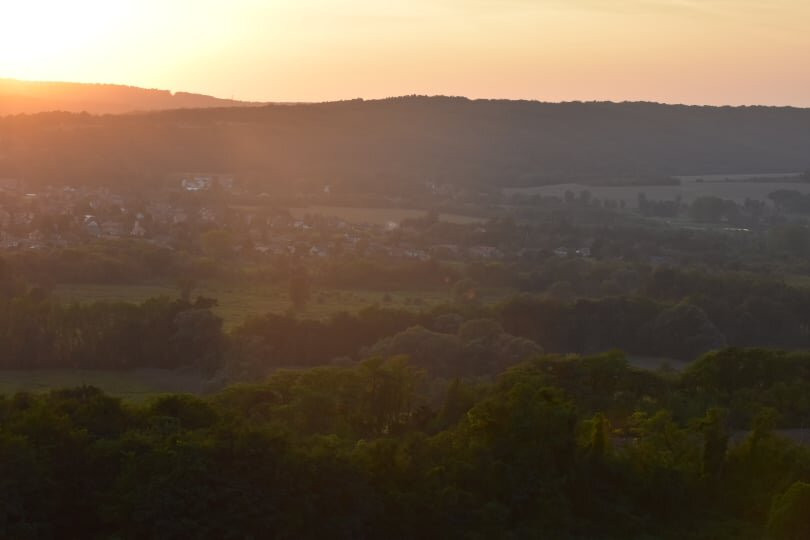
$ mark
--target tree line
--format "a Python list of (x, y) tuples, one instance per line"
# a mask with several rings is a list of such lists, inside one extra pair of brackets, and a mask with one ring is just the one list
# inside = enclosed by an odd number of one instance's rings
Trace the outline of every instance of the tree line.
[(408, 355), (421, 367), (444, 376), (491, 375), (538, 352), (590, 354), (618, 348), (634, 355), (688, 361), (703, 353), (729, 345), (745, 347), (807, 348), (810, 344), (810, 301), (806, 290), (755, 278), (720, 276), (661, 268), (654, 272), (643, 287), (643, 293), (594, 298), (558, 297), (554, 294), (520, 295), (498, 304), (482, 304), (475, 294), (475, 282), (459, 281), (447, 303), (419, 311), (374, 305), (355, 313), (338, 313), (326, 319), (305, 319), (295, 313), (256, 315), (225, 333), (221, 319), (212, 311), (217, 301), (199, 297), (194, 301), (187, 287), (180, 298), (154, 298), (137, 305), (123, 302), (65, 303), (38, 287), (18, 288), (16, 281), (4, 282), (5, 298), (0, 298), (0, 344), (5, 352), (0, 367), (17, 369), (67, 367), (115, 369), (196, 366), (210, 372), (221, 370), (238, 379), (262, 375), (280, 367), (309, 367), (339, 361), (359, 361), (367, 354)]
[(117, 369), (194, 367), (209, 373), (221, 367), (226, 338), (222, 331), (222, 320), (211, 312), (214, 301), (202, 297), (193, 302), (165, 297), (151, 299), (139, 304), (120, 302), (104, 302), (64, 304), (52, 298), (40, 289), (34, 288), (26, 293), (0, 303), (0, 343), (4, 351), (0, 363), (2, 369), (71, 368)]

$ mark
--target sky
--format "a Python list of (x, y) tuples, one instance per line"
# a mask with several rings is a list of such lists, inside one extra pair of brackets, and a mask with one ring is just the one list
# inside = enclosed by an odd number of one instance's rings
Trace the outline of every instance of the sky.
[(810, 106), (810, 0), (217, 0), (0, 0), (0, 77), (39, 80), (118, 83), (260, 101), (317, 101), (419, 94), (556, 101), (597, 100), (739, 105), (748, 104)]

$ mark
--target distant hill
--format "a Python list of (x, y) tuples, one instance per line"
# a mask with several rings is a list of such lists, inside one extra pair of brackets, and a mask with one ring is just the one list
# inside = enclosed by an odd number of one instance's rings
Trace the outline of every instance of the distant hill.
[(136, 111), (148, 111), (187, 108), (231, 107), (257, 105), (256, 104), (216, 98), (210, 96), (179, 92), (174, 94), (168, 91), (149, 89), (118, 85), (53, 82), (34, 82), (9, 79), (0, 79), (0, 115), (46, 112), (50, 111), (87, 112), (93, 114), (118, 114)]
[(431, 182), (484, 187), (547, 184), (574, 181), (598, 184), (622, 179), (711, 174), (792, 172), (810, 170), (810, 109), (762, 107), (709, 107), (632, 103), (550, 103), (435, 97), (408, 97), (383, 100), (168, 111), (105, 117), (55, 113), (0, 119), (0, 171), (42, 182), (57, 183), (138, 181), (180, 171), (219, 171), (239, 174), (262, 187), (318, 185), (345, 186), (347, 190), (402, 194)]

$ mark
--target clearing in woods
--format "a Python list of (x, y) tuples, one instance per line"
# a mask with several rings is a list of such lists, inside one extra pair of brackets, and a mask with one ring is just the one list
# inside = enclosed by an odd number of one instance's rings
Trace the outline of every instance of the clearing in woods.
[[(449, 292), (431, 290), (420, 291), (400, 290), (386, 291), (322, 289), (315, 289), (309, 302), (300, 317), (323, 319), (341, 311), (356, 312), (373, 304), (400, 309), (423, 310), (450, 300)], [(224, 319), (224, 327), (228, 330), (242, 323), (247, 317), (273, 313), (285, 313), (291, 308), (287, 287), (262, 285), (247, 287), (230, 286), (218, 284), (205, 284), (192, 291), (192, 297), (199, 295), (216, 299), (219, 305), (213, 310)], [(120, 301), (138, 303), (154, 297), (165, 296), (174, 298), (178, 297), (178, 288), (165, 285), (114, 285), (92, 284), (64, 284), (56, 287), (55, 296), (66, 302)], [(493, 292), (486, 300), (502, 298), (505, 293)]]

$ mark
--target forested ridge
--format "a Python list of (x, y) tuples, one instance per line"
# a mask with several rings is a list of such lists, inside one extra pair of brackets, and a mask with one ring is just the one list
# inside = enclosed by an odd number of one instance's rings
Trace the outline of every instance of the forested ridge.
[(769, 107), (705, 107), (640, 103), (547, 103), (523, 101), (472, 100), (446, 97), (404, 97), (382, 100), (170, 111), (118, 116), (54, 113), (0, 118), (0, 173), (43, 183), (90, 183), (116, 185), (134, 181), (162, 181), (166, 174), (187, 171), (235, 172), (262, 190), (329, 184), (356, 193), (408, 193), (425, 182), (486, 186), (531, 185), (565, 182), (658, 181), (670, 175), (793, 172), (810, 169), (810, 110)]

